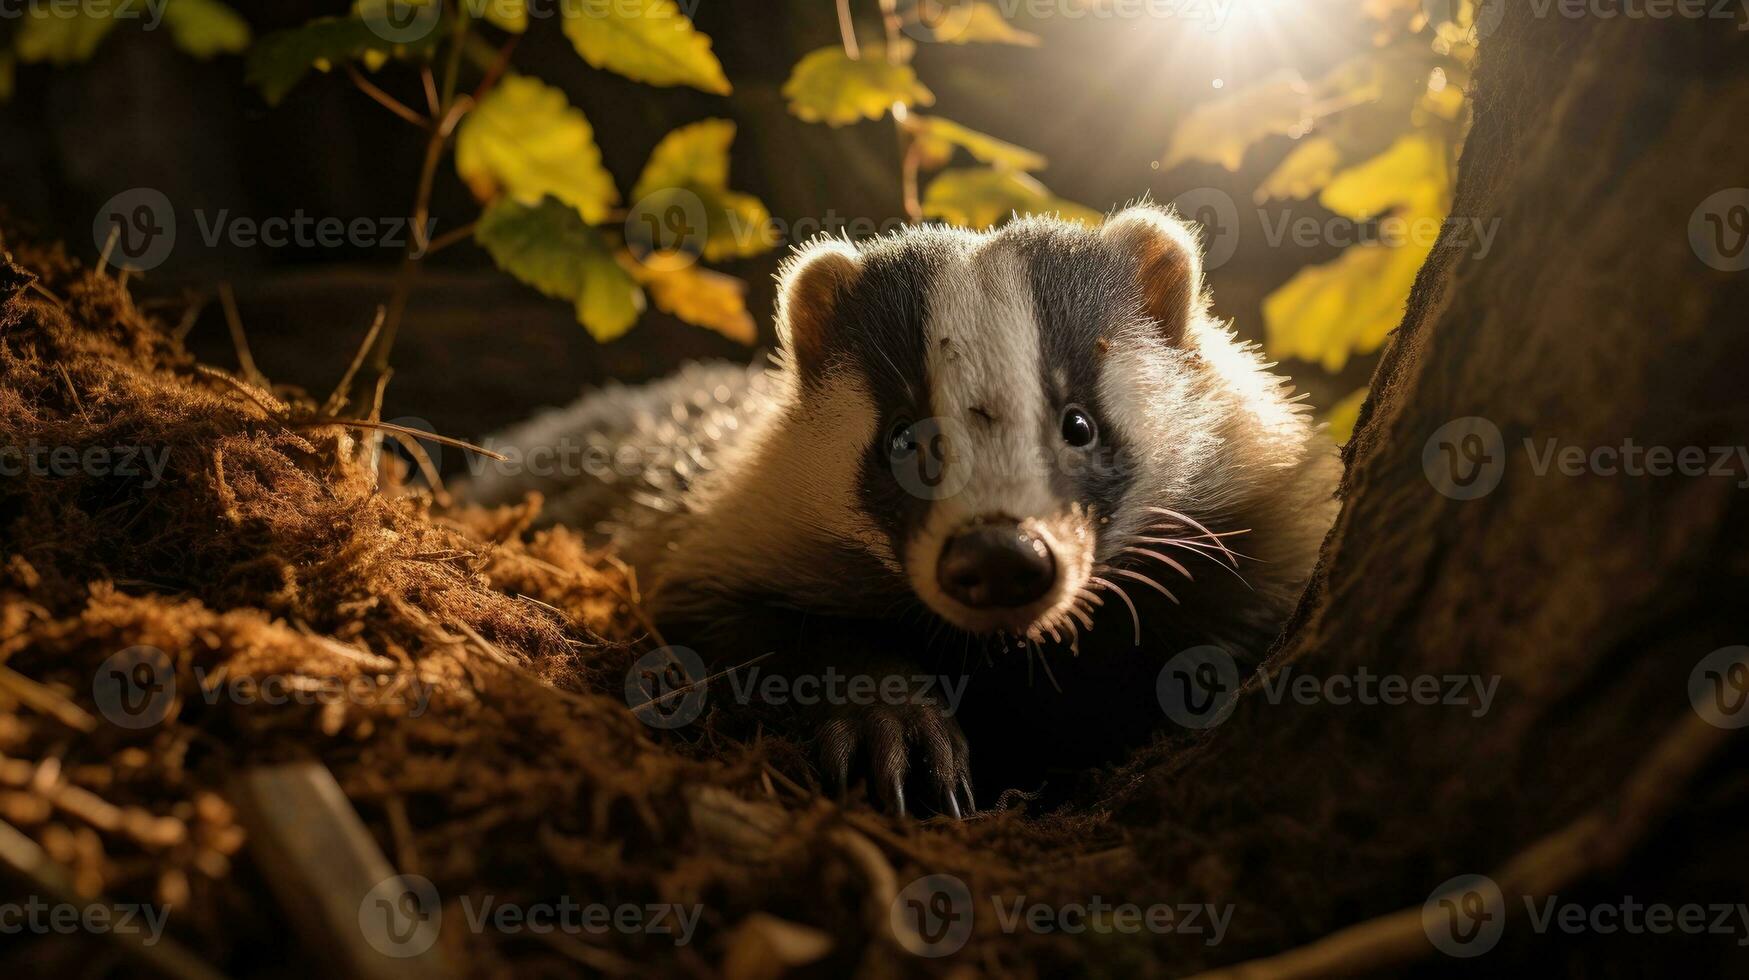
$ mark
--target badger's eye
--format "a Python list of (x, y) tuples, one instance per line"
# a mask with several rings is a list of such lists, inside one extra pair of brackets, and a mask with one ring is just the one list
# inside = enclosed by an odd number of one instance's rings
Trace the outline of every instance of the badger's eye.
[(1064, 411), (1061, 430), (1063, 439), (1069, 446), (1078, 448), (1087, 446), (1093, 443), (1097, 435), (1097, 429), (1090, 415), (1079, 406), (1071, 406)]
[(888, 440), (889, 452), (894, 459), (907, 458), (918, 450), (918, 442), (914, 423), (907, 419), (901, 419), (890, 430)]

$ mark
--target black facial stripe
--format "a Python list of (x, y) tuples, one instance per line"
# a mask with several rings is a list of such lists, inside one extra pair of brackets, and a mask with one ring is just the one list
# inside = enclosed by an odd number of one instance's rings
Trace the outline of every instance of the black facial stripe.
[(861, 507), (887, 536), (897, 554), (913, 529), (927, 514), (929, 500), (911, 491), (896, 477), (888, 437), (892, 425), (901, 419), (920, 420), (932, 416), (927, 375), (925, 325), (928, 321), (929, 290), (950, 246), (948, 236), (920, 228), (898, 238), (883, 238), (863, 245), (858, 278), (837, 305), (828, 358), (854, 371), (866, 383), (877, 413), (877, 429), (864, 453), (858, 481)]
[[(1099, 382), (1108, 358), (1125, 356), (1110, 345), (1117, 326), (1133, 318), (1141, 300), (1133, 260), (1114, 252), (1092, 229), (1056, 223), (1022, 222), (1010, 226), (1002, 235), (1013, 242), (1029, 269), (1041, 354), (1042, 396), (1049, 407), (1043, 443), (1063, 465), (1051, 466), (1053, 490), (1060, 498), (1091, 504), (1100, 515), (1112, 514), (1134, 478), (1125, 453), (1125, 440), (1102, 401)], [(1070, 403), (1084, 406), (1098, 426), (1098, 442), (1088, 450), (1067, 447), (1060, 433), (1061, 413)]]

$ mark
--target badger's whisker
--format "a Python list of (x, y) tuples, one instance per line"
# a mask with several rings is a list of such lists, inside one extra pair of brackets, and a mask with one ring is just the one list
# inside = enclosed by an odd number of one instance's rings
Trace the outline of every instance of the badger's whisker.
[(1090, 616), (1082, 608), (1079, 598), (1068, 607), (1068, 612), (1081, 622), (1082, 626), (1090, 631), (1094, 629), (1094, 624)]
[(1164, 538), (1148, 536), (1139, 536), (1129, 540), (1137, 543), (1160, 544), (1190, 549), (1213, 558), (1220, 559), (1235, 568), (1236, 564), (1231, 561), (1232, 557), (1261, 562), (1262, 560), (1240, 552), (1232, 552), (1216, 547), (1198, 539), (1174, 538)]
[(1181, 574), (1188, 580), (1194, 581), (1194, 577), (1185, 566), (1169, 556), (1159, 552), (1134, 546), (1121, 549), (1126, 553), (1131, 553), (1153, 558), (1165, 564)]
[(1114, 567), (1109, 567), (1105, 570), (1111, 574), (1130, 578), (1148, 585), (1161, 593), (1174, 603), (1178, 603), (1176, 596), (1167, 588), (1153, 579), (1138, 572), (1126, 569)]
[(1192, 518), (1172, 510), (1155, 506), (1148, 509), (1172, 519), (1180, 521), (1201, 532), (1206, 537), (1218, 544), (1225, 551), (1226, 545), (1221, 541), (1221, 537), (1201, 523)]
[(1210, 550), (1203, 550), (1208, 547), (1193, 542), (1171, 539), (1143, 538), (1138, 540), (1161, 545), (1181, 548), (1213, 561), (1217, 567), (1233, 575), (1243, 584), (1250, 588), (1250, 584), (1236, 566), (1231, 564), (1220, 555)]
[(1131, 615), (1134, 631), (1134, 645), (1139, 648), (1142, 643), (1142, 632), (1137, 608), (1131, 599), (1123, 589), (1107, 579), (1095, 576), (1088, 580), (1094, 584), (1111, 589), (1124, 603), (1128, 608)]

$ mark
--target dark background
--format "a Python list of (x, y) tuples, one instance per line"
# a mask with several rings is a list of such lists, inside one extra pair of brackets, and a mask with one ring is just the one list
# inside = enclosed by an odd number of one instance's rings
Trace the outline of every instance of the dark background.
[[(0, 204), (40, 235), (63, 239), (73, 256), (95, 260), (92, 220), (111, 195), (140, 185), (163, 190), (177, 211), (178, 239), (172, 257), (134, 286), (141, 303), (211, 293), (220, 280), (232, 281), (256, 361), (273, 380), (325, 394), (337, 379), (389, 289), (399, 250), (206, 246), (195, 213), (255, 218), (389, 218), (409, 211), (424, 135), (376, 105), (338, 74), (312, 75), (275, 108), (243, 84), (240, 57), (198, 62), (175, 50), (166, 34), (123, 25), (111, 33), (90, 63), (70, 67), (20, 66), (17, 93), (0, 115)], [(1164, 172), (1157, 165), (1185, 108), (1254, 80), (1289, 65), (1311, 76), (1366, 43), (1365, 24), (1276, 15), (1266, 33), (1232, 25), (1215, 33), (1192, 21), (1061, 16), (1073, 0), (1059, 0), (1033, 18), (1023, 3), (1014, 24), (1043, 36), (1042, 46), (922, 45), (915, 61), (919, 76), (938, 96), (934, 112), (1047, 155), (1051, 165), (1038, 176), (1054, 193), (1104, 211), (1146, 194), (1165, 202), (1192, 188), (1219, 187), (1240, 203), (1239, 252), (1210, 276), (1218, 314), (1235, 319), (1242, 336), (1262, 339), (1261, 300), (1303, 265), (1333, 258), (1336, 248), (1268, 247), (1250, 200), (1253, 187), (1292, 146), (1284, 136), (1254, 146), (1239, 174), (1196, 161)], [(699, 0), (693, 19), (710, 38), (736, 91), (729, 97), (642, 85), (584, 64), (551, 19), (535, 20), (516, 50), (514, 67), (562, 88), (593, 124), (603, 157), (625, 196), (662, 133), (714, 115), (738, 122), (730, 184), (760, 197), (780, 221), (900, 218), (899, 158), (890, 120), (833, 129), (788, 114), (780, 88), (801, 54), (840, 41), (835, 12), (828, 0)], [(656, 377), (689, 358), (749, 358), (747, 348), (652, 311), (625, 338), (602, 346), (590, 339), (564, 302), (546, 299), (496, 270), (484, 252), (465, 242), (428, 260), (401, 330), (385, 416), (418, 416), (444, 433), (475, 437), (608, 378)], [(1334, 379), (1312, 364), (1283, 364), (1321, 409), (1367, 381), (1374, 359), (1366, 356)], [(323, 14), (344, 12), (348, 4), (253, 0), (236, 5), (260, 35)], [(770, 344), (773, 273), (784, 249), (724, 267), (750, 283), (749, 308)], [(438, 175), (433, 208), (439, 234), (472, 220), (479, 210), (446, 157)], [(216, 300), (211, 301), (189, 335), (201, 357), (224, 366), (236, 361)], [(424, 105), (414, 69), (392, 64), (373, 78), (409, 105)], [(864, 44), (880, 40), (874, 0), (853, 2)], [(1326, 217), (1315, 202), (1276, 203), (1268, 214)]]

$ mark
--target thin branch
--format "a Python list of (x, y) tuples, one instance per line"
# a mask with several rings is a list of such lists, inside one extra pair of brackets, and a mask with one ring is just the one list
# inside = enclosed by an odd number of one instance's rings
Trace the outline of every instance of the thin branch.
[(849, 0), (837, 0), (837, 11), (842, 43), (847, 57), (853, 61), (861, 59), (860, 47), (855, 34), (854, 25), (850, 9)]
[(430, 128), (432, 120), (418, 113), (370, 81), (353, 65), (349, 63), (345, 66), (349, 77), (358, 89), (397, 116), (422, 129)]
[(424, 253), (427, 257), (470, 237), (474, 232), (478, 222), (470, 222), (443, 234), (431, 240)]
[(330, 426), (362, 428), (406, 435), (419, 439), (429, 440), (444, 445), (477, 453), (496, 461), (507, 461), (505, 456), (467, 441), (393, 423), (364, 419), (338, 418), (314, 418), (288, 422), (292, 427), (309, 428)]
[(258, 368), (252, 356), (243, 327), (231, 285), (228, 281), (220, 283), (219, 290), (220, 298), (228, 328), (237, 354), (240, 366), (246, 378), (252, 383), (264, 388), (270, 388), (265, 377)]
[(511, 35), (505, 44), (500, 47), (496, 56), (473, 93), (473, 98), (476, 103), (484, 98), (496, 85), (508, 68), (511, 57), (522, 35)]
[(324, 404), (322, 414), (329, 416), (337, 415), (346, 404), (349, 398), (353, 381), (358, 371), (362, 366), (383, 324), (385, 316), (385, 308), (379, 306), (370, 328), (339, 383)]

